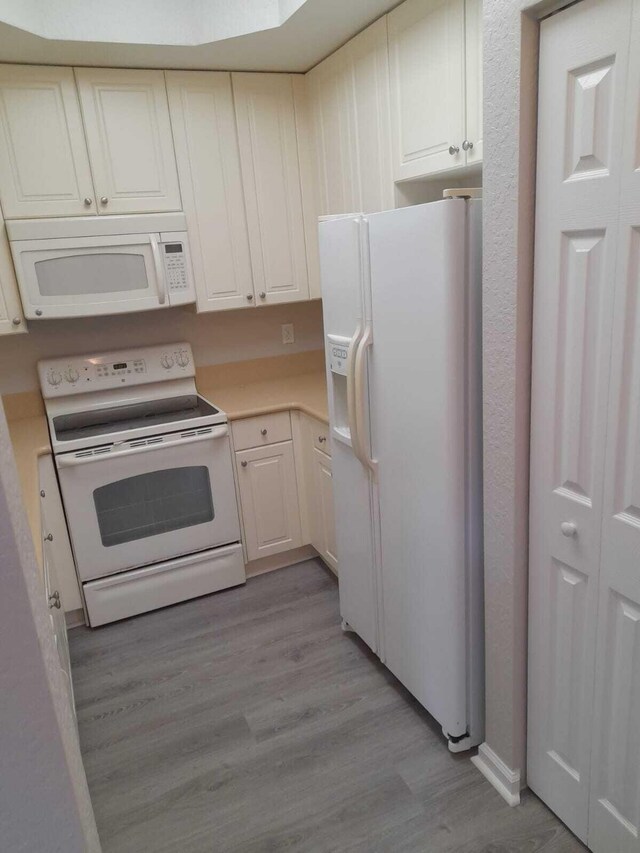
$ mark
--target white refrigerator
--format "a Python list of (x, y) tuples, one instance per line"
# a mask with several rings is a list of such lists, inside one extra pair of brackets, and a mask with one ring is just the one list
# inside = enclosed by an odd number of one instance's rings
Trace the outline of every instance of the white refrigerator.
[(344, 629), (356, 632), (439, 723), (452, 751), (465, 750), (483, 741), (483, 649), (481, 334), (481, 201), (456, 198), (369, 215), (356, 214), (322, 219), (319, 226), (322, 290), (329, 396), (340, 603)]

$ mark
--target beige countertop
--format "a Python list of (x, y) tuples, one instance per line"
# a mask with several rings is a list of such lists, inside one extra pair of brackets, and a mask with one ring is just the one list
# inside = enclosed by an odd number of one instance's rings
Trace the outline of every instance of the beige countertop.
[(297, 409), (328, 424), (328, 408), (325, 372), (312, 373), (275, 379), (271, 379), (231, 386), (209, 385), (199, 382), (198, 391), (226, 413), (229, 419), (233, 420), (285, 410)]
[[(291, 409), (297, 409), (328, 424), (328, 408), (325, 373), (316, 354), (305, 354), (293, 357), (283, 357), (198, 369), (196, 381), (200, 393), (227, 413), (230, 420)], [(24, 502), (38, 558), (41, 562), (39, 483), (38, 474), (38, 456), (51, 452), (47, 424), (39, 391), (3, 396)], [(303, 369), (309, 372), (283, 375), (296, 369)], [(255, 377), (257, 381), (246, 381)]]

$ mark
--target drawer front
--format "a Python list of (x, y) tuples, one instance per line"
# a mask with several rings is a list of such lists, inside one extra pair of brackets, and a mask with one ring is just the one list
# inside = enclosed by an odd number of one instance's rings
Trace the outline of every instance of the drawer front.
[(292, 436), (289, 411), (233, 421), (232, 428), (234, 447), (236, 451), (263, 446), (284, 441), (291, 440)]
[(314, 447), (321, 451), (329, 456), (331, 455), (331, 449), (329, 439), (329, 427), (326, 425), (318, 421), (312, 421), (313, 437), (313, 441)]

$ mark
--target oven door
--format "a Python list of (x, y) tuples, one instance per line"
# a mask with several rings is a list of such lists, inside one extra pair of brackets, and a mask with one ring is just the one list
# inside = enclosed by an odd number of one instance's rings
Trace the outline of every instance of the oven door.
[(168, 305), (165, 271), (160, 248), (160, 234), (143, 234), (26, 240), (13, 241), (11, 245), (25, 316), (29, 319), (39, 319), (104, 315), (154, 309)]
[(145, 438), (108, 446), (58, 455), (56, 461), (68, 524), (79, 576), (84, 581), (139, 566), (146, 565), (240, 540), (240, 536), (228, 428), (222, 425)]

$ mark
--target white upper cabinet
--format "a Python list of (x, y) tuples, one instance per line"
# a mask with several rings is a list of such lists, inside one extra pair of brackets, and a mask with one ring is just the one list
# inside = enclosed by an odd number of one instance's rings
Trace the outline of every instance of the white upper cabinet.
[(465, 136), (465, 27), (464, 0), (408, 0), (388, 15), (394, 179), (398, 180), (409, 179), (452, 169), (465, 163), (465, 153), (462, 147)]
[(482, 163), (483, 155), (483, 83), (482, 64), (483, 58), (482, 0), (466, 0), (465, 7), (465, 41), (466, 119), (466, 132), (463, 146), (466, 150), (466, 164)]
[(199, 311), (219, 310), (250, 306), (255, 302), (238, 145), (230, 74), (226, 72), (172, 71), (166, 73), (167, 86), (183, 205), (187, 220)]
[(3, 220), (0, 211), (0, 335), (18, 333), (27, 331), (20, 300), (9, 245)]
[(297, 134), (292, 74), (233, 73), (232, 78), (238, 129), (239, 146), (255, 289), (258, 305), (309, 299), (309, 292)]
[(0, 147), (0, 196), (5, 218), (77, 215), (95, 212), (95, 198), (73, 73), (69, 68), (30, 66), (0, 65), (0, 129), (2, 136)]
[(99, 212), (111, 214), (158, 212), (182, 209), (164, 77), (163, 71), (90, 68), (80, 68), (75, 70)]
[(393, 178), (391, 173), (387, 33), (387, 19), (383, 17), (309, 72), (307, 78), (312, 105), (317, 165), (318, 207), (321, 215), (361, 211), (369, 213), (393, 207)]

